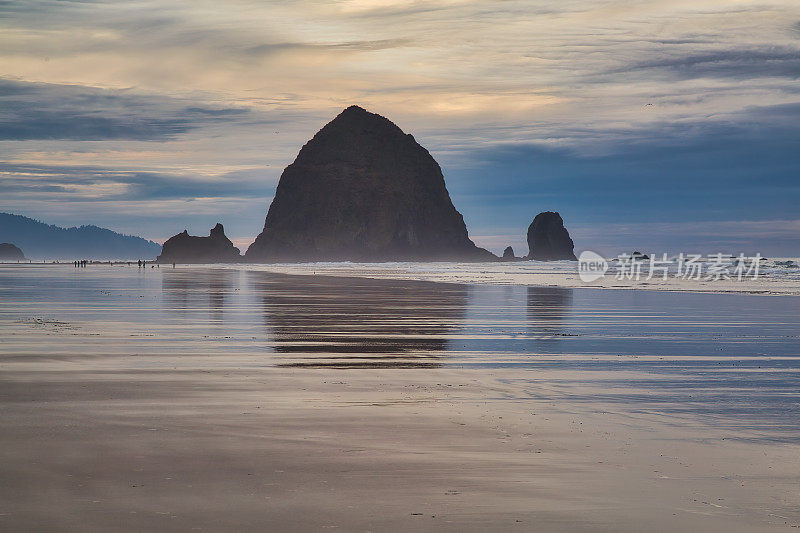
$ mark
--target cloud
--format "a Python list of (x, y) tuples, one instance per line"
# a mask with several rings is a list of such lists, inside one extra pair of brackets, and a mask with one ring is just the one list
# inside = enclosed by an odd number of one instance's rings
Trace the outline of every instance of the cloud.
[(200, 177), (192, 174), (153, 172), (137, 170), (111, 169), (87, 166), (65, 166), (0, 163), (0, 196), (8, 197), (14, 194), (47, 197), (55, 201), (155, 200), (213, 198), (263, 198), (275, 191), (263, 177), (269, 173), (269, 169), (251, 169), (246, 172), (238, 172), (228, 175)]
[[(446, 179), (455, 204), (464, 214), (470, 227), (477, 234), (506, 234), (513, 228), (526, 228), (536, 213), (547, 210), (560, 211), (573, 225), (607, 227), (610, 233), (603, 241), (620, 243), (623, 239), (611, 226), (627, 223), (637, 228), (642, 223), (685, 223), (681, 232), (669, 237), (664, 225), (660, 241), (676, 243), (681, 239), (731, 240), (739, 227), (727, 224), (729, 234), (721, 233), (715, 237), (687, 232), (685, 227), (711, 222), (739, 220), (764, 221), (794, 219), (800, 190), (796, 169), (800, 167), (800, 133), (794, 125), (800, 120), (800, 104), (751, 108), (713, 120), (687, 119), (680, 124), (654, 122), (648, 125), (615, 132), (620, 140), (601, 153), (582, 151), (580, 146), (551, 146), (541, 143), (494, 145), (472, 150), (458, 166), (444, 165)], [(647, 242), (647, 231), (640, 230), (641, 242)], [(754, 235), (748, 242), (757, 243)]]
[(84, 86), (37, 83), (0, 79), (0, 140), (29, 140), (46, 139), (69, 140), (101, 140), (124, 139), (146, 141), (170, 139), (194, 129), (225, 120), (232, 120), (248, 113), (248, 108), (219, 108), (190, 104), (185, 100), (159, 95), (138, 94), (131, 91), (113, 90)]
[(0, 163), (0, 211), (16, 213), (67, 226), (95, 223), (131, 234), (144, 235), (160, 242), (186, 228), (197, 234), (205, 234), (217, 222), (223, 222), (229, 235), (246, 240), (251, 238), (261, 230), (268, 205), (275, 189), (274, 168), (252, 168), (219, 175), (203, 176), (188, 172), (155, 172), (143, 170), (105, 168), (94, 166)]
[(410, 40), (406, 39), (381, 39), (383, 40), (339, 42), (327, 43), (289, 42), (277, 43), (267, 43), (248, 47), (244, 49), (245, 53), (253, 55), (263, 55), (292, 50), (345, 51), (370, 51), (391, 49), (410, 44)]
[(706, 77), (744, 79), (750, 78), (781, 77), (796, 79), (800, 76), (800, 49), (786, 46), (761, 46), (763, 47), (739, 48), (698, 52), (691, 51), (678, 54), (660, 54), (662, 57), (637, 61), (626, 66), (610, 71), (611, 74), (647, 71), (659, 73), (665, 76), (683, 79), (689, 79)]

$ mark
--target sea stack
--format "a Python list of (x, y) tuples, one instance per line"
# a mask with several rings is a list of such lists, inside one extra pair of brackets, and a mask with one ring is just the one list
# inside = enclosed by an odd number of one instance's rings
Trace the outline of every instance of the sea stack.
[(225, 236), (223, 225), (218, 222), (207, 237), (192, 236), (186, 231), (172, 237), (165, 242), (162, 248), (162, 252), (156, 260), (160, 263), (226, 263), (239, 261), (241, 257), (239, 249), (233, 246), (232, 242)]
[(440, 167), (427, 150), (388, 119), (351, 105), (318, 132), (300, 151), (295, 161), (286, 168), (281, 176), (261, 234), (247, 250), (246, 259), (255, 262), (355, 261), (430, 261), (435, 260), (476, 261), (497, 260), (496, 256), (474, 244), (469, 238), (463, 218), (450, 199)]
[(22, 261), (27, 259), (21, 249), (13, 244), (9, 243), (0, 243), (0, 261)]
[(516, 259), (513, 248), (511, 246), (507, 246), (509, 247), (506, 247), (501, 258), (505, 261), (513, 261)]
[(528, 229), (527, 238), (529, 249), (528, 259), (542, 261), (565, 260), (577, 260), (574, 251), (574, 244), (558, 212), (542, 212), (535, 217)]

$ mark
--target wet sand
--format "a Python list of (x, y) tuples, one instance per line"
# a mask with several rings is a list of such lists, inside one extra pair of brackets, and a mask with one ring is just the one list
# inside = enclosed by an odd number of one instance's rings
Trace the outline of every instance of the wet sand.
[[(582, 280), (578, 274), (578, 264), (574, 261), (530, 261), (471, 263), (349, 263), (251, 264), (246, 263), (217, 265), (222, 268), (283, 274), (297, 274), (384, 279), (444, 282), (448, 283), (538, 286), (573, 288), (620, 289), (653, 291), (766, 294), (800, 296), (800, 270), (797, 265), (800, 258), (776, 258), (760, 261), (757, 275), (743, 273), (741, 280), (732, 266), (721, 279), (709, 279), (709, 263), (707, 257), (702, 264), (700, 278), (677, 276), (677, 260), (670, 264), (668, 277), (664, 280), (660, 271), (655, 270), (650, 277), (650, 262), (645, 262), (641, 267), (641, 276), (618, 276), (618, 264), (611, 260), (609, 269), (604, 276), (589, 282)], [(744, 266), (752, 266), (748, 260)]]
[(297, 276), (209, 269), (154, 269), (101, 266), (77, 270), (54, 267), (7, 266), (0, 273), (0, 530), (58, 531), (735, 531), (786, 530), (800, 526), (800, 353), (800, 298), (787, 296), (719, 295), (474, 285)]

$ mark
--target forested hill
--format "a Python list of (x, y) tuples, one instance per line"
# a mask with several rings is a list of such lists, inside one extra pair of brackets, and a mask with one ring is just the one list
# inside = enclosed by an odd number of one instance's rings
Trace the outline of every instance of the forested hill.
[(66, 228), (48, 224), (23, 216), (7, 213), (0, 213), (0, 242), (12, 243), (22, 249), (27, 258), (35, 260), (50, 260), (103, 259), (122, 260), (153, 259), (161, 252), (161, 246), (155, 242), (139, 237), (121, 234), (108, 229), (90, 225)]

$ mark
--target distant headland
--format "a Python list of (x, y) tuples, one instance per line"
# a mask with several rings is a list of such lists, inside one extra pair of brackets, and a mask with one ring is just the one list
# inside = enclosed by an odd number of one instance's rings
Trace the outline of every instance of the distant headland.
[(0, 242), (12, 243), (23, 250), (26, 257), (35, 260), (72, 260), (86, 258), (100, 260), (153, 259), (161, 252), (161, 246), (155, 242), (134, 236), (120, 234), (111, 230), (91, 225), (66, 228), (49, 224), (23, 216), (9, 213), (0, 213)]
[(6, 262), (13, 261), (23, 261), (27, 260), (23, 252), (20, 248), (15, 245), (11, 243), (0, 243), (0, 261)]

